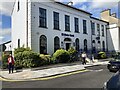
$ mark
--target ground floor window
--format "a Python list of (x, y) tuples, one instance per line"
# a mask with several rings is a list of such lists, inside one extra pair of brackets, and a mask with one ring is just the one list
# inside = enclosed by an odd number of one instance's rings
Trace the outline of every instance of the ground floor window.
[(84, 39), (84, 50), (86, 53), (88, 49), (87, 48), (87, 41), (88, 40)]
[(103, 51), (105, 51), (105, 42), (103, 41), (102, 43), (103, 47)]
[(59, 37), (56, 36), (54, 39), (54, 52), (60, 48), (60, 41)]
[(79, 50), (79, 41), (78, 37), (75, 41), (76, 49), (78, 52)]
[(96, 45), (95, 40), (93, 40), (92, 43), (92, 53), (96, 53), (96, 48), (95, 45), (96, 47), (95, 43)]
[(45, 35), (41, 35), (40, 38), (40, 54), (47, 54), (47, 39)]

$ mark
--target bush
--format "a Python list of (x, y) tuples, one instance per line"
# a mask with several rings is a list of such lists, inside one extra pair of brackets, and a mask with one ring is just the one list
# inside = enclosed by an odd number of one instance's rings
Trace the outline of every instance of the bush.
[(40, 59), (39, 54), (34, 52), (28, 48), (22, 48), (24, 47), (15, 49), (14, 53), (15, 63), (15, 67), (18, 68), (24, 67), (25, 68), (35, 67), (40, 66)]
[(98, 58), (101, 59), (105, 59), (106, 57), (106, 53), (104, 52), (99, 52), (98, 54)]
[(40, 53), (41, 65), (47, 65), (52, 63), (50, 56), (51, 55), (47, 55), (41, 54)]
[(69, 61), (70, 60), (70, 56), (68, 52), (68, 51), (61, 49), (57, 50), (53, 55), (52, 60), (56, 63), (65, 63)]
[(68, 62), (73, 62), (78, 60), (78, 58), (77, 51), (72, 47), (71, 46), (68, 50), (68, 52), (70, 56), (70, 61)]
[(22, 47), (19, 47), (21, 48), (17, 48), (14, 50), (14, 54), (16, 54), (20, 52), (29, 51), (33, 51), (29, 49), (31, 48), (28, 47), (26, 48)]
[(4, 69), (8, 68), (8, 60), (7, 62), (9, 55), (10, 54), (4, 54), (3, 52), (2, 59), (2, 68)]

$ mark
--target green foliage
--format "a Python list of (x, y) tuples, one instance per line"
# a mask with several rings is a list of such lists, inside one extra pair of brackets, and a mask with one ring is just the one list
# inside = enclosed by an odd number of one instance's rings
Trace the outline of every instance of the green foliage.
[(50, 56), (51, 55), (48, 55), (40, 54), (41, 63), (39, 64), (43, 65), (47, 65), (52, 63)]
[(70, 56), (68, 52), (68, 51), (61, 49), (57, 50), (53, 55), (52, 60), (56, 62), (65, 63), (69, 61), (70, 60)]
[(29, 51), (33, 51), (29, 49), (31, 48), (28, 47), (26, 48), (22, 47), (19, 47), (21, 48), (17, 48), (14, 50), (14, 54), (16, 54), (20, 52)]
[(40, 59), (39, 54), (34, 52), (31, 50), (29, 49), (31, 48), (26, 48), (23, 47), (15, 49), (14, 53), (15, 63), (15, 67), (18, 68), (22, 68), (20, 67), (27, 68), (40, 66)]
[(4, 54), (3, 52), (2, 57), (2, 68), (4, 69), (8, 67), (8, 60), (7, 62), (9, 55), (10, 54)]
[(78, 60), (77, 51), (72, 47), (71, 46), (68, 50), (68, 52), (70, 56), (70, 58), (69, 62), (73, 62)]
[(14, 64), (15, 68), (16, 69), (22, 69), (23, 65), (22, 64), (22, 60), (18, 59), (20, 60), (15, 60), (15, 66)]
[(106, 53), (104, 52), (99, 52), (98, 54), (98, 58), (101, 59), (105, 59), (106, 57)]
[(0, 52), (4, 52), (6, 48), (5, 44), (1, 44), (0, 47)]

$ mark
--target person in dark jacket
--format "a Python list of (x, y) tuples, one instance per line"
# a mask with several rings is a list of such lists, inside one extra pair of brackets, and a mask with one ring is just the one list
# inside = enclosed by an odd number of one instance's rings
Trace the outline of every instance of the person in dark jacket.
[(9, 75), (11, 73), (11, 69), (13, 74), (14, 66), (14, 59), (12, 55), (10, 54), (8, 58), (8, 63)]

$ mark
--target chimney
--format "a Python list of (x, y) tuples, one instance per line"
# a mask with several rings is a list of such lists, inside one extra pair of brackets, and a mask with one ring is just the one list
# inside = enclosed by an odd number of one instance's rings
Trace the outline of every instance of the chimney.
[(73, 2), (71, 1), (66, 4), (72, 6), (73, 6)]
[(107, 9), (101, 12), (101, 19), (105, 21), (109, 21), (109, 18), (111, 11), (110, 9)]
[(116, 18), (116, 13), (112, 13), (114, 14), (111, 14), (111, 16)]

